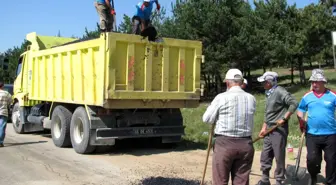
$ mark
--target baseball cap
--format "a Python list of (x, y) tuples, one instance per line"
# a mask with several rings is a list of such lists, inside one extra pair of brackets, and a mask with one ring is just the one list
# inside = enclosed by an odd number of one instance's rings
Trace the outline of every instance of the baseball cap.
[(227, 80), (239, 79), (243, 79), (243, 77), (242, 72), (238, 69), (231, 69), (227, 71), (225, 78)]
[(276, 80), (278, 76), (279, 75), (275, 72), (270, 71), (266, 72), (261, 76), (257, 78), (258, 83), (259, 82), (263, 82), (267, 80)]
[(327, 82), (327, 79), (325, 78), (324, 71), (321, 69), (314, 69), (312, 72), (312, 74), (310, 78), (309, 77), (309, 81), (320, 81)]
[(150, 2), (152, 0), (144, 0), (144, 2)]
[(248, 83), (246, 79), (244, 77), (243, 83), (247, 85), (248, 85)]

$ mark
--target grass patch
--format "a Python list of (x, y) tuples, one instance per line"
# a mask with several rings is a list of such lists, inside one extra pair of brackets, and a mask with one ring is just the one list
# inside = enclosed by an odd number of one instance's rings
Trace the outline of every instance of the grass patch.
[[(210, 126), (202, 122), (202, 117), (207, 107), (208, 103), (202, 103), (198, 108), (192, 109), (181, 109), (184, 119), (184, 125), (186, 126), (184, 140), (185, 140), (197, 143), (207, 144), (209, 129), (210, 131)], [(299, 103), (302, 97), (309, 89), (311, 85), (303, 86), (296, 84), (291, 86), (287, 86), (291, 79), (287, 77), (291, 75), (289, 69), (284, 69), (278, 68), (280, 69), (272, 69), (279, 74), (280, 79), (279, 84), (285, 86), (290, 91)], [(261, 93), (256, 94), (252, 94), (256, 97), (257, 103), (257, 108), (254, 120), (255, 120), (253, 135), (253, 138), (256, 138), (261, 128), (263, 123), (264, 111), (265, 99), (265, 95)], [(300, 133), (297, 119), (295, 113), (289, 121), (289, 133), (288, 142), (294, 146), (294, 147), (298, 147), (300, 140)], [(336, 90), (336, 70), (332, 69), (324, 69), (328, 82), (327, 87)], [(254, 144), (256, 150), (260, 150), (262, 146), (262, 139)], [(296, 70), (294, 74), (295, 76), (294, 81), (298, 83), (299, 82), (298, 73)], [(311, 74), (311, 70), (304, 71), (308, 80)], [(252, 73), (254, 75), (262, 75), (263, 71), (259, 70)]]

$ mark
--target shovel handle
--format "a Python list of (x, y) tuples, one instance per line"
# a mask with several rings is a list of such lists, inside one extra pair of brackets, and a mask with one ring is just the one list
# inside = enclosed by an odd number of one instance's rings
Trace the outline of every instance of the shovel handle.
[(207, 154), (204, 168), (203, 173), (202, 180), (200, 185), (203, 185), (204, 184), (204, 180), (206, 172), (207, 164), (208, 164), (208, 160), (210, 152), (210, 150), (212, 147), (212, 143), (213, 133), (215, 126), (215, 124), (212, 124), (211, 127), (209, 136), (208, 145)]
[[(275, 130), (275, 129), (279, 127), (279, 125), (276, 125), (272, 127), (268, 130), (266, 132), (264, 135), (264, 136), (270, 133)], [(263, 137), (258, 136), (257, 138), (253, 140), (253, 144), (254, 143), (263, 138)]]
[[(301, 155), (302, 149), (304, 142), (305, 133), (303, 132), (301, 135), (300, 145), (299, 147), (298, 154), (296, 160), (295, 175), (296, 177), (299, 168)], [(307, 121), (308, 113), (308, 111), (305, 115), (305, 121)]]

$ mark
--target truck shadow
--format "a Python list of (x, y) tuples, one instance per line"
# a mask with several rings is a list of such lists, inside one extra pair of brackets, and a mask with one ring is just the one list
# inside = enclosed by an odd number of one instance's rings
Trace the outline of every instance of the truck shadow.
[(28, 142), (14, 143), (5, 143), (5, 147), (18, 146), (22, 145), (37, 144), (41, 143), (45, 143), (48, 141), (37, 141), (35, 142)]
[(114, 155), (127, 154), (137, 156), (139, 156), (157, 154), (163, 153), (176, 152), (201, 149), (202, 150), (206, 149), (207, 147), (206, 145), (185, 140), (183, 140), (179, 143), (173, 144), (162, 144), (160, 139), (154, 138), (146, 138), (144, 139), (132, 139), (118, 140), (114, 146), (109, 146), (97, 147), (95, 152), (94, 153), (94, 154), (99, 155), (104, 154), (113, 156)]
[[(138, 183), (131, 184), (134, 185), (151, 185), (155, 184), (164, 185), (199, 185), (200, 183), (200, 181), (196, 180), (188, 180), (180, 178), (172, 178), (162, 177), (158, 176), (160, 177), (152, 177), (146, 178), (142, 180)], [(209, 183), (204, 183), (204, 185), (209, 185)]]

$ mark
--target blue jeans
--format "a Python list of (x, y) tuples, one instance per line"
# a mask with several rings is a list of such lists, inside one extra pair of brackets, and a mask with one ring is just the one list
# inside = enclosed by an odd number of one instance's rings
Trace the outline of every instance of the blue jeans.
[(0, 144), (3, 144), (5, 138), (6, 130), (7, 123), (8, 117), (4, 116), (0, 116)]

